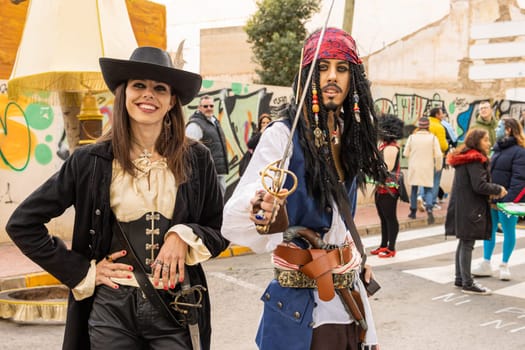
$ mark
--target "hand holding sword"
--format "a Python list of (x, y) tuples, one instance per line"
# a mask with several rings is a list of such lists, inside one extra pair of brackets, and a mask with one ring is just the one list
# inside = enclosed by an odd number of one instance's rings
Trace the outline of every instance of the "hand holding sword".
[[(257, 231), (261, 234), (269, 234), (284, 231), (288, 225), (288, 221), (284, 205), (286, 197), (293, 193), (297, 187), (297, 177), (293, 172), (283, 169), (279, 164), (281, 159), (268, 165), (261, 173), (262, 183), (264, 190), (257, 191), (255, 195), (250, 202), (252, 206), (251, 217), (252, 221), (256, 224)], [(290, 189), (283, 188), (284, 181), (286, 173), (292, 177), (293, 183)], [(270, 185), (265, 181), (269, 179)]]

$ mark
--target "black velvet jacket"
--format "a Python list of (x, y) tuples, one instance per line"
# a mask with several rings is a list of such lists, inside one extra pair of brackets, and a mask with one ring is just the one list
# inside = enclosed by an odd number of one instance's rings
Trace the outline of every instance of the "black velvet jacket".
[[(68, 158), (59, 171), (50, 178), (18, 206), (7, 223), (6, 230), (10, 237), (23, 253), (70, 288), (75, 287), (86, 276), (92, 259), (98, 261), (108, 254), (112, 237), (112, 219), (109, 196), (109, 190), (111, 182), (113, 154), (111, 144), (106, 142), (80, 147)], [(214, 257), (227, 248), (228, 242), (220, 233), (222, 221), (223, 201), (211, 155), (207, 148), (197, 143), (191, 146), (192, 175), (188, 182), (179, 186), (171, 224), (185, 224), (191, 227)], [(93, 298), (76, 301), (70, 292), (63, 349), (90, 349), (87, 324)], [(49, 232), (45, 225), (53, 218), (59, 216), (73, 204), (75, 211), (75, 218), (71, 249), (67, 248), (63, 241)], [(209, 299), (207, 293), (199, 316), (199, 324), (203, 349), (209, 349), (211, 335)], [(192, 283), (207, 286), (202, 266), (198, 264), (187, 268)]]

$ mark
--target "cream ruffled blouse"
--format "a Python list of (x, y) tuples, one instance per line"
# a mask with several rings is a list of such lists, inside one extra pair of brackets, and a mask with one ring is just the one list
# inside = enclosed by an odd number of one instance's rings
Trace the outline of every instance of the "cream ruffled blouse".
[[(174, 175), (168, 167), (165, 157), (152, 162), (147, 156), (142, 156), (132, 162), (137, 168), (135, 176), (124, 171), (117, 160), (113, 160), (113, 169), (110, 190), (110, 198), (111, 208), (120, 222), (127, 222), (136, 220), (148, 213), (154, 211), (161, 213), (165, 217), (171, 220), (174, 209), (177, 191), (177, 186)], [(211, 254), (198, 236), (195, 235), (190, 227), (179, 223), (170, 228), (168, 232), (175, 232), (187, 243), (189, 247), (185, 263), (189, 265), (194, 265), (210, 258)], [(85, 278), (72, 291), (76, 301), (92, 296), (95, 288), (96, 262), (92, 259), (90, 269)], [(111, 278), (117, 284), (139, 287), (133, 274), (132, 279), (122, 278)], [(157, 288), (163, 289), (163, 285), (160, 282)]]

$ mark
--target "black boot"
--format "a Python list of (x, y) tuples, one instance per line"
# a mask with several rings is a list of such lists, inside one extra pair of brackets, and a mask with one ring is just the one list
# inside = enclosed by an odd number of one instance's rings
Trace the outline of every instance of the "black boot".
[(410, 208), (410, 212), (408, 216), (411, 219), (416, 219), (416, 215), (417, 209), (414, 209)]
[(427, 224), (430, 225), (434, 224), (435, 220), (434, 216), (433, 215), (432, 210), (427, 210)]

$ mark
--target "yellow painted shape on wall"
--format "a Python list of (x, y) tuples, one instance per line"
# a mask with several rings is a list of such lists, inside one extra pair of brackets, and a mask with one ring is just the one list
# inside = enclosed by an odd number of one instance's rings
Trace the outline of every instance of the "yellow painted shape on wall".
[(0, 78), (5, 80), (9, 79), (13, 65), (15, 61), (18, 48), (22, 36), (29, 0), (16, 5), (9, 0), (0, 0)]
[[(166, 49), (167, 45), (166, 30), (166, 9), (164, 5), (145, 0), (126, 0), (126, 3), (131, 24), (136, 39), (139, 46), (153, 46)], [(0, 78), (5, 80), (9, 79), (21, 39), (25, 23), (29, 1), (24, 1), (17, 5), (13, 4), (10, 0), (0, 0)]]
[(165, 6), (151, 1), (141, 0), (126, 0), (126, 4), (132, 28), (136, 39), (139, 46), (154, 46), (166, 50), (167, 45), (166, 30), (166, 10)]
[(21, 110), (25, 110), (24, 106), (17, 107), (11, 104), (6, 113), (6, 107), (8, 103), (7, 99), (7, 95), (0, 95), (0, 151), (1, 155), (0, 160), (0, 169), (11, 169), (11, 166), (17, 169), (23, 167), (29, 157), (34, 154), (37, 141), (36, 136), (26, 123)]

